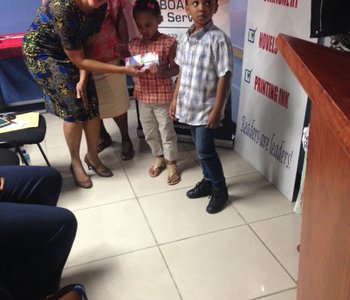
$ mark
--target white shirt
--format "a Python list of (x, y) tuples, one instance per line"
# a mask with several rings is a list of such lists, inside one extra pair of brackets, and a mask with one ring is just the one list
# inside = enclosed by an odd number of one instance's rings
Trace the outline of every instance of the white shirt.
[[(208, 121), (208, 116), (214, 105), (216, 96), (218, 79), (230, 71), (232, 75), (233, 63), (232, 47), (230, 38), (211, 21), (198, 32), (193, 33), (194, 29), (194, 24), (190, 27), (186, 34), (180, 35), (175, 62), (180, 66), (181, 72), (181, 78), (177, 101), (176, 112), (176, 116), (181, 123), (185, 123), (193, 126), (206, 125)], [(224, 108), (221, 113), (222, 120), (224, 117)], [(229, 89), (226, 94), (229, 95)]]

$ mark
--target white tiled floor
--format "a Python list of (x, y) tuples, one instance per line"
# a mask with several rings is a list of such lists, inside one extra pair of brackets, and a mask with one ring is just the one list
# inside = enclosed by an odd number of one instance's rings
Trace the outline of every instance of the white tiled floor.
[[(170, 187), (166, 182), (166, 171), (157, 178), (149, 178), (147, 171), (152, 163), (152, 156), (144, 140), (137, 137), (136, 111), (133, 104), (129, 114), (130, 133), (133, 139), (136, 155), (132, 161), (124, 162), (120, 160), (120, 136), (117, 128), (110, 119), (105, 122), (115, 144), (101, 153), (101, 159), (115, 172), (112, 178), (101, 178), (92, 173), (93, 187), (90, 191), (77, 188), (69, 171), (69, 154), (63, 138), (61, 119), (45, 114), (47, 122), (47, 135), (43, 146), (53, 166), (62, 172), (65, 184), (58, 204), (75, 212), (79, 226), (76, 239), (64, 272), (62, 283), (81, 282), (86, 286), (90, 300), (238, 300), (242, 299), (289, 300), (295, 299), (298, 261), (297, 245), (300, 233), (300, 218), (292, 212), (293, 205), (253, 168), (231, 149), (218, 148), (229, 187), (230, 203), (222, 212), (212, 216), (206, 213), (207, 198), (189, 200), (184, 193), (201, 179), (201, 172), (192, 144), (179, 143), (179, 165), (182, 171), (182, 182)], [(46, 164), (35, 146), (28, 148), (33, 164)], [(85, 154), (86, 147), (83, 141), (81, 155)]]

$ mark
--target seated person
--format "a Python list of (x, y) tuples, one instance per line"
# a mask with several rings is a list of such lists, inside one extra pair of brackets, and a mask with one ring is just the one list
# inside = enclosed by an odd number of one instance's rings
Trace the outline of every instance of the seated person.
[(61, 275), (75, 238), (77, 227), (77, 222), (74, 214), (67, 209), (56, 207), (62, 184), (62, 178), (59, 172), (50, 167), (20, 166), (0, 166), (0, 300), (29, 300), (50, 299), (73, 300), (86, 299), (84, 287), (80, 285), (71, 285), (59, 290)]

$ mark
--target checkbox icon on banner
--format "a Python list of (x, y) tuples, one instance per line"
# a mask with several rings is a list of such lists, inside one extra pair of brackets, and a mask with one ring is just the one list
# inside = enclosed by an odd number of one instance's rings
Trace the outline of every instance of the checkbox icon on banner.
[(253, 69), (250, 70), (246, 69), (245, 70), (244, 77), (244, 81), (248, 83), (252, 82), (251, 81), (252, 71)]
[(255, 41), (255, 37), (256, 31), (258, 29), (249, 29), (248, 34), (248, 41), (252, 43), (256, 42)]

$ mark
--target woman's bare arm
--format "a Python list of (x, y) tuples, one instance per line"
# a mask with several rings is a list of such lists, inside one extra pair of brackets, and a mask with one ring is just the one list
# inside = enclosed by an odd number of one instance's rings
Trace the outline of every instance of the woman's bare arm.
[(125, 74), (131, 76), (138, 76), (144, 71), (139, 71), (142, 65), (136, 66), (116, 66), (112, 64), (104, 63), (100, 62), (96, 60), (86, 58), (83, 50), (68, 50), (64, 49), (65, 52), (69, 59), (77, 68), (81, 70), (85, 70), (98, 73), (114, 73)]

